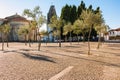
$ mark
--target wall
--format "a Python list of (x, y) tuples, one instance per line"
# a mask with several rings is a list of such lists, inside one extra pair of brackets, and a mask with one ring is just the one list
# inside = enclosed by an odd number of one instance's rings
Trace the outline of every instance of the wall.
[(24, 26), (29, 24), (26, 22), (19, 22), (14, 21), (10, 22), (11, 29), (9, 38), (11, 42), (12, 41), (23, 41), (24, 40), (24, 36), (23, 35), (19, 35), (18, 30), (21, 28), (19, 27), (24, 27)]

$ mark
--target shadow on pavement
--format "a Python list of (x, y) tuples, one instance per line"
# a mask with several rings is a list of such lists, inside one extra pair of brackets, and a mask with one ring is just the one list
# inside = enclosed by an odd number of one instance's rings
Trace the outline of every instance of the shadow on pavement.
[(57, 63), (51, 59), (53, 58), (47, 56), (41, 55), (32, 54), (26, 53), (22, 53), (24, 56), (30, 59), (38, 60), (49, 61), (47, 62)]
[[(104, 65), (108, 66), (112, 66), (120, 68), (120, 65), (118, 64), (111, 63), (103, 61), (92, 59), (88, 58), (90, 57), (86, 58), (78, 57), (65, 54), (55, 53), (48, 51), (47, 50), (48, 53), (58, 55), (69, 57), (79, 59), (90, 61), (96, 62), (101, 64)], [(42, 51), (45, 52), (47, 51)]]
[[(47, 56), (39, 54), (33, 54), (28, 52), (33, 50), (22, 49), (24, 50), (19, 49), (21, 50), (20, 51), (18, 50), (5, 51), (2, 53), (7, 53), (12, 52), (22, 54), (24, 57), (35, 60), (41, 60), (49, 62), (56, 63), (53, 59), (52, 57)], [(24, 52), (19, 52), (21, 51), (26, 51)]]

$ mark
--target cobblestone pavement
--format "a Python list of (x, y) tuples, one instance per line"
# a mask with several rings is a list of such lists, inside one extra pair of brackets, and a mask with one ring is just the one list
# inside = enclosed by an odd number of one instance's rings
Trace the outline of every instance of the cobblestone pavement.
[[(10, 47), (9, 48), (5, 47), (5, 51), (1, 51), (0, 49), (0, 80), (49, 80), (49, 79), (57, 74), (58, 74), (66, 68), (70, 66), (74, 66), (73, 67), (68, 73), (66, 73), (57, 79), (58, 80), (120, 80), (120, 44), (118, 43), (105, 43), (101, 46), (99, 50), (96, 49), (97, 43), (91, 43), (91, 51), (92, 55), (87, 55), (87, 43), (83, 43), (81, 42), (80, 44), (74, 43), (73, 42), (71, 46), (69, 43), (63, 43), (61, 49), (60, 46), (59, 48), (57, 43), (48, 43), (47, 45), (43, 43), (41, 49), (41, 51), (37, 51), (37, 45), (36, 43), (32, 44), (32, 47), (25, 46), (24, 43), (10, 43)], [(0, 45), (1, 47), (1, 42)]]

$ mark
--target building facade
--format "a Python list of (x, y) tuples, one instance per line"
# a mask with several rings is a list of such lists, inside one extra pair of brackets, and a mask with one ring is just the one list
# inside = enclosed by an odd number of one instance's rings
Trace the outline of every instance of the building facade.
[(3, 36), (5, 40), (7, 36), (4, 34), (3, 33), (3, 29), (1, 28), (5, 27), (1, 25), (8, 23), (6, 22), (8, 22), (7, 19), (0, 19), (0, 41), (2, 41), (2, 36)]
[(120, 28), (116, 28), (118, 29), (112, 29), (108, 31), (105, 35), (105, 40), (120, 40)]
[(120, 40), (120, 28), (116, 28), (118, 29), (113, 29), (108, 32), (109, 34), (109, 40)]
[(2, 24), (6, 19), (8, 24), (9, 23), (10, 24), (10, 28), (9, 41), (23, 41), (24, 39), (22, 38), (25, 38), (21, 35), (19, 35), (18, 31), (20, 27), (25, 27), (23, 26), (29, 25), (29, 21), (25, 18), (17, 14), (11, 16), (9, 16), (4, 19), (0, 20), (0, 24)]
[[(0, 18), (0, 25), (2, 25), (4, 22), (5, 21), (7, 20)], [(2, 39), (2, 32), (0, 30), (0, 42)], [(0, 26), (0, 27), (1, 27), (2, 26)]]

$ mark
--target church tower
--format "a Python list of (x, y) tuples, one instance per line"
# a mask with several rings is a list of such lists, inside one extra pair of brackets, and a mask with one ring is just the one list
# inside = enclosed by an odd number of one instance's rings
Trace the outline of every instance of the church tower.
[(47, 30), (50, 34), (49, 35), (49, 39), (50, 41), (54, 41), (52, 34), (52, 28), (51, 30), (49, 26), (50, 20), (52, 17), (53, 16), (55, 16), (53, 15), (57, 16), (56, 12), (55, 7), (54, 5), (51, 5), (49, 11), (47, 15)]
[(51, 5), (49, 11), (47, 15), (47, 24), (51, 23), (50, 22), (50, 18), (51, 19), (53, 15), (57, 16), (56, 12), (55, 7), (54, 5)]

